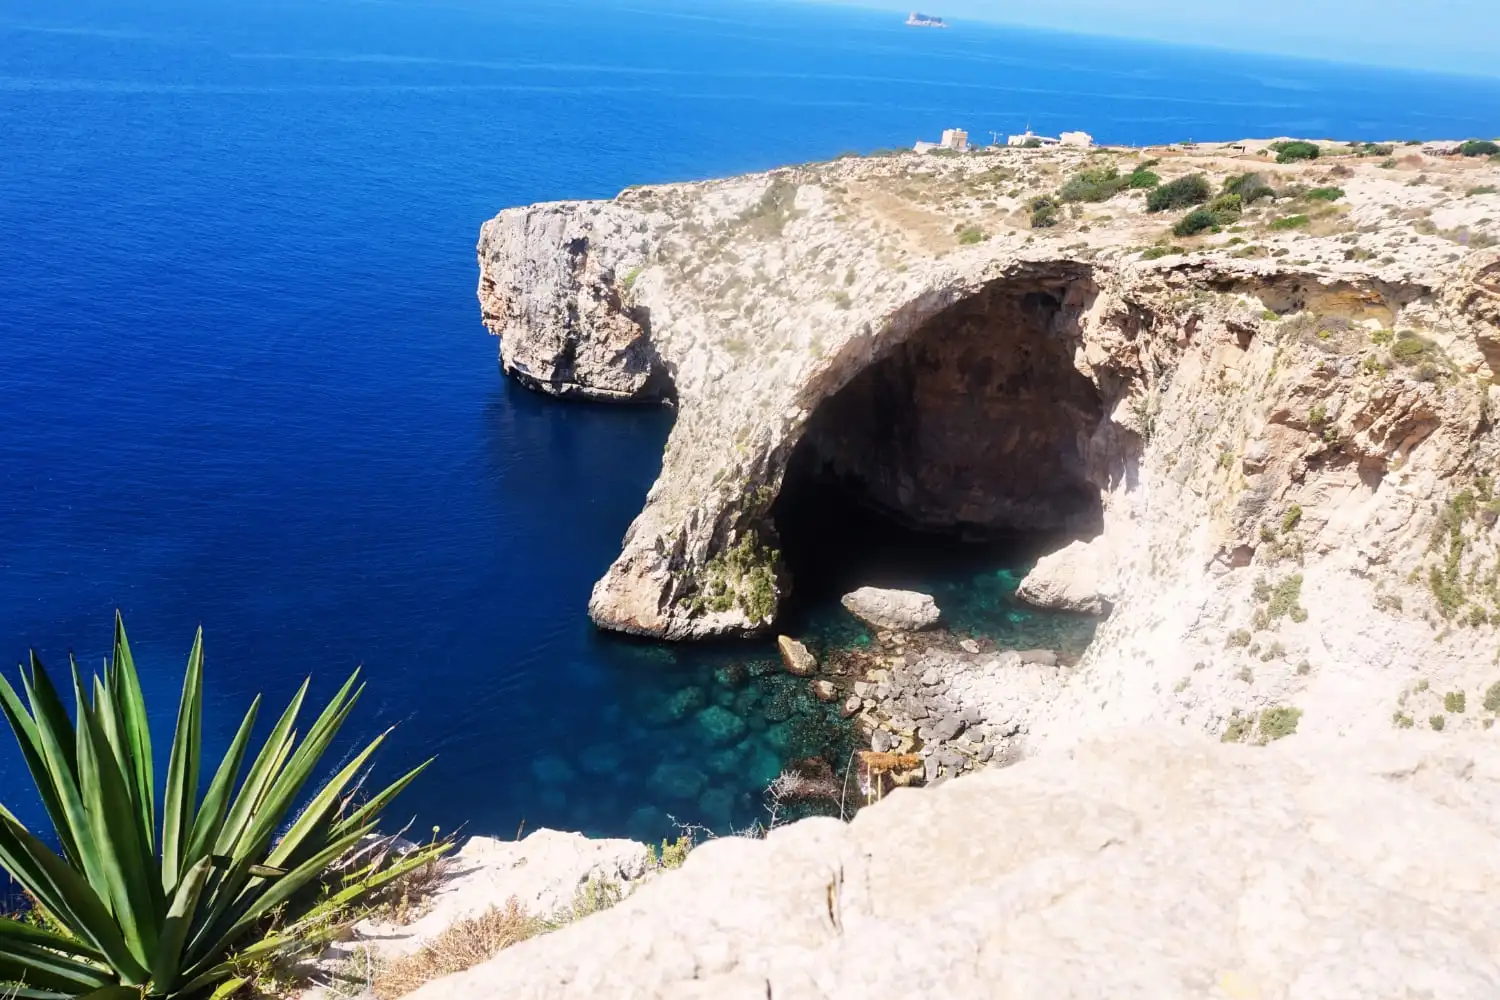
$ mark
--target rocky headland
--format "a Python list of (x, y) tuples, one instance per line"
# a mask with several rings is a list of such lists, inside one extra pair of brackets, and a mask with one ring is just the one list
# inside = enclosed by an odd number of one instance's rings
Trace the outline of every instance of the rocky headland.
[[(698, 845), (674, 872), (643, 846), (539, 832), (513, 845), (475, 839), (417, 928), (365, 927), (367, 946), (409, 952), (453, 920), (511, 900), (546, 919), (606, 881), (618, 904), (418, 990), (419, 998), (604, 997), (1489, 997), (1500, 991), (1499, 855), (1500, 541), (1494, 382), (1500, 346), (1500, 164), (1443, 146), (1320, 143), (1316, 160), (1265, 142), (1149, 149), (1012, 149), (843, 159), (726, 180), (630, 189), (614, 200), (510, 208), (482, 227), (480, 299), (507, 373), (553, 395), (676, 407), (661, 474), (588, 607), (599, 626), (671, 640), (769, 632), (794, 584), (778, 530), (778, 497), (789, 482), (836, 484), (899, 524), (952, 535), (1027, 532), (1057, 540), (1018, 591), (1037, 606), (1099, 616), (1087, 649), (1011, 650), (950, 627), (925, 595), (860, 589), (843, 602), (874, 636), (867, 647), (814, 650), (782, 635), (783, 678), (857, 726), (862, 739), (852, 822), (822, 817)], [(772, 796), (852, 794), (825, 767), (784, 772)]]
[(674, 640), (769, 630), (791, 581), (778, 550), (775, 501), (788, 476), (832, 478), (899, 522), (939, 531), (1037, 531), (1074, 539), (1022, 585), (1023, 598), (1110, 615), (1079, 664), (1015, 710), (1032, 750), (1114, 725), (1167, 720), (1218, 737), (1269, 709), (1300, 710), (1302, 731), (1336, 732), (1444, 722), (1446, 730), (1486, 725), (1481, 712), (1444, 713), (1444, 696), (1457, 692), (1477, 707), (1496, 678), (1497, 555), (1493, 376), (1500, 357), (1500, 166), (1440, 147), (1319, 144), (1319, 158), (1285, 163), (1270, 142), (1152, 149), (1016, 149), (844, 159), (726, 180), (630, 189), (612, 201), (548, 204), (505, 210), (481, 229), (479, 297), (506, 371), (543, 392), (596, 399), (670, 402), (678, 411), (658, 479), (588, 608), (600, 626)]

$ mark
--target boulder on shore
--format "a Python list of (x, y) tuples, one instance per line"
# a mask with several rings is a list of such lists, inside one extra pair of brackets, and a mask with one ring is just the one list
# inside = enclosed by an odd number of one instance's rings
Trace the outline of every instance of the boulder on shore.
[(843, 596), (841, 600), (844, 607), (867, 624), (878, 629), (901, 631), (916, 631), (932, 627), (940, 619), (940, 612), (933, 598), (920, 592), (864, 587)]
[(796, 676), (803, 677), (812, 675), (817, 669), (817, 660), (804, 644), (790, 637), (783, 635), (777, 638), (778, 649), (788, 672)]
[(1033, 606), (1055, 610), (1101, 615), (1110, 613), (1112, 604), (1103, 581), (1102, 556), (1096, 543), (1076, 541), (1061, 549), (1041, 558), (1032, 572), (1027, 575), (1018, 588), (1017, 597)]

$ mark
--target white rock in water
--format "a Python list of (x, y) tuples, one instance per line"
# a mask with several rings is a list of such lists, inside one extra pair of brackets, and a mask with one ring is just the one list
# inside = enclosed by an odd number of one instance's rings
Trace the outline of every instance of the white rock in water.
[(801, 677), (809, 676), (816, 672), (818, 664), (816, 658), (803, 643), (790, 637), (783, 635), (777, 638), (778, 649), (785, 667), (789, 673)]
[(916, 592), (864, 587), (842, 597), (842, 604), (847, 610), (868, 624), (879, 629), (914, 631), (932, 627), (940, 619), (940, 612), (932, 596)]
[(1104, 592), (1101, 569), (1101, 554), (1096, 544), (1076, 541), (1061, 549), (1041, 558), (1034, 569), (1022, 582), (1017, 592), (1018, 598), (1037, 607), (1090, 614), (1107, 614), (1111, 608), (1111, 602)]

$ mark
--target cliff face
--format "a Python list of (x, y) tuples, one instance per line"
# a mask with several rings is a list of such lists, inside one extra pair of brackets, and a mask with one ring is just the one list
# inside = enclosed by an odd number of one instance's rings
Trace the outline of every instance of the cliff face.
[(897, 518), (928, 527), (1067, 529), (1090, 540), (1089, 560), (1115, 610), (1062, 696), (1027, 708), (1033, 740), (1070, 739), (1100, 722), (1168, 718), (1218, 733), (1243, 713), (1295, 702), (1314, 728), (1428, 718), (1436, 691), (1465, 690), (1478, 702), (1492, 669), (1491, 619), (1499, 613), (1500, 560), (1491, 479), (1497, 456), (1492, 380), (1500, 360), (1500, 251), (1476, 248), (1500, 235), (1495, 166), (1410, 155), (1396, 162), (1351, 157), (1278, 168), (1264, 156), (1203, 149), (1153, 151), (1162, 180), (1201, 172), (1212, 186), (1253, 170), (1281, 192), (1221, 220), (1227, 231), (1172, 242), (1162, 234), (1181, 213), (1149, 214), (1138, 191), (1071, 206), (1052, 228), (1031, 228), (1030, 200), (1083, 169), (1131, 171), (1144, 153), (1022, 149), (965, 156), (852, 159), (718, 182), (629, 190), (610, 202), (543, 205), (502, 211), (480, 233), (481, 303), (507, 371), (546, 392), (603, 399), (675, 398), (678, 414), (659, 478), (589, 606), (604, 627), (680, 640), (767, 628), (787, 585), (770, 508), (791, 465), (839, 476)]

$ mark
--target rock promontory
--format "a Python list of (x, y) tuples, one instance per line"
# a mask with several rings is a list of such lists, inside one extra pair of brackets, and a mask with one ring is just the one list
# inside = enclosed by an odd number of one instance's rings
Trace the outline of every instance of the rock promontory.
[(1089, 559), (1045, 562), (1024, 592), (1045, 604), (1111, 612), (1081, 662), (1020, 711), (1028, 745), (1066, 744), (1101, 726), (1169, 720), (1218, 737), (1268, 709), (1300, 710), (1304, 732), (1341, 733), (1360, 728), (1480, 728), (1485, 720), (1443, 706), (1481, 703), (1496, 677), (1494, 633), (1500, 614), (1495, 377), (1500, 361), (1500, 166), (1436, 149), (1322, 142), (1317, 159), (1289, 162), (1268, 142), (1147, 149), (1012, 149), (843, 159), (725, 180), (629, 189), (613, 200), (508, 208), (481, 229), (479, 298), (506, 371), (542, 392), (604, 400), (670, 401), (677, 413), (659, 477), (588, 606), (601, 627), (676, 640), (768, 630), (790, 586), (774, 505), (790, 477), (836, 482), (903, 525), (951, 533), (1028, 532), (1088, 543)]

